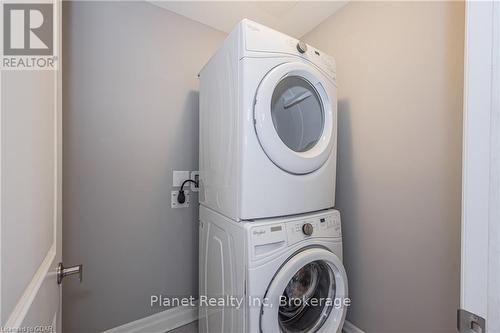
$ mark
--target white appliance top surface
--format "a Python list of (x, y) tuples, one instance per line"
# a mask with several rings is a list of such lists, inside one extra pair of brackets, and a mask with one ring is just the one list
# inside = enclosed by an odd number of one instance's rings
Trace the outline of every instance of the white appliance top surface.
[(326, 209), (328, 210), (323, 210), (316, 212), (312, 212), (288, 216), (277, 217), (269, 218), (254, 220), (243, 221), (240, 223), (247, 223), (248, 226), (266, 225), (272, 222), (277, 223), (290, 223), (299, 221), (303, 220), (304, 221), (312, 218), (325, 216), (329, 215), (336, 216), (340, 219), (340, 212), (335, 209)]

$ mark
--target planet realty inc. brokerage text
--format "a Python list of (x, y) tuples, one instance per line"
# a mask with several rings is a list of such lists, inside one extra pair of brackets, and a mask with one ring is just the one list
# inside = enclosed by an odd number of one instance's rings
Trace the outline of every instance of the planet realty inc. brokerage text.
[[(240, 297), (229, 295), (214, 297), (204, 295), (200, 295), (198, 299), (193, 296), (183, 297), (169, 297), (161, 295), (151, 295), (150, 300), (150, 307), (174, 307), (178, 306), (189, 307), (194, 307), (198, 306), (205, 307), (229, 307), (239, 309), (243, 306), (245, 299), (249, 307), (259, 307), (263, 306), (268, 307), (273, 307), (273, 303), (268, 298), (254, 297), (250, 296), (246, 297)], [(282, 295), (279, 299), (275, 302), (277, 306), (298, 305), (319, 306), (323, 306), (339, 308), (351, 305), (351, 298), (289, 298)]]

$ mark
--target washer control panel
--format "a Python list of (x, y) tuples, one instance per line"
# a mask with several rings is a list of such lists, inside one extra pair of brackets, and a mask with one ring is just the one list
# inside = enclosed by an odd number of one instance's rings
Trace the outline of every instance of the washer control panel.
[(342, 237), (341, 228), (340, 216), (337, 211), (337, 214), (321, 215), (302, 220), (298, 220), (287, 224), (288, 245), (291, 245), (302, 240), (315, 237), (317, 238), (321, 237), (334, 238)]
[(311, 223), (306, 223), (302, 225), (302, 231), (305, 235), (310, 236), (312, 235), (314, 228)]
[(331, 210), (323, 213), (318, 213), (305, 216), (298, 216), (290, 219), (282, 218), (259, 222), (248, 222), (250, 226), (250, 242), (251, 250), (254, 258), (265, 257), (286, 247), (306, 239), (317, 238), (341, 238), (341, 228), (340, 213), (335, 210)]

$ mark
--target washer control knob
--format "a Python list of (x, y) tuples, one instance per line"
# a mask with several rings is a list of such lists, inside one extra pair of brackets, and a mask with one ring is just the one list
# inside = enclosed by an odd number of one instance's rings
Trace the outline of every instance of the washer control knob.
[(305, 53), (307, 50), (307, 44), (305, 42), (301, 41), (300, 40), (297, 44), (297, 50), (301, 53)]
[(313, 231), (313, 225), (310, 223), (305, 223), (302, 227), (302, 231), (305, 235), (310, 236), (312, 235)]

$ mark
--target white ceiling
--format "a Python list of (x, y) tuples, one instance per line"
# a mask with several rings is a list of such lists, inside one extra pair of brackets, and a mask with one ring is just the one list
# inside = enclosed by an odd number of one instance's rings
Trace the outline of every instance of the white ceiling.
[(230, 32), (235, 25), (243, 18), (247, 18), (270, 27), (294, 37), (299, 38), (306, 34), (327, 18), (344, 6), (348, 1), (151, 1), (156, 5), (224, 32)]

